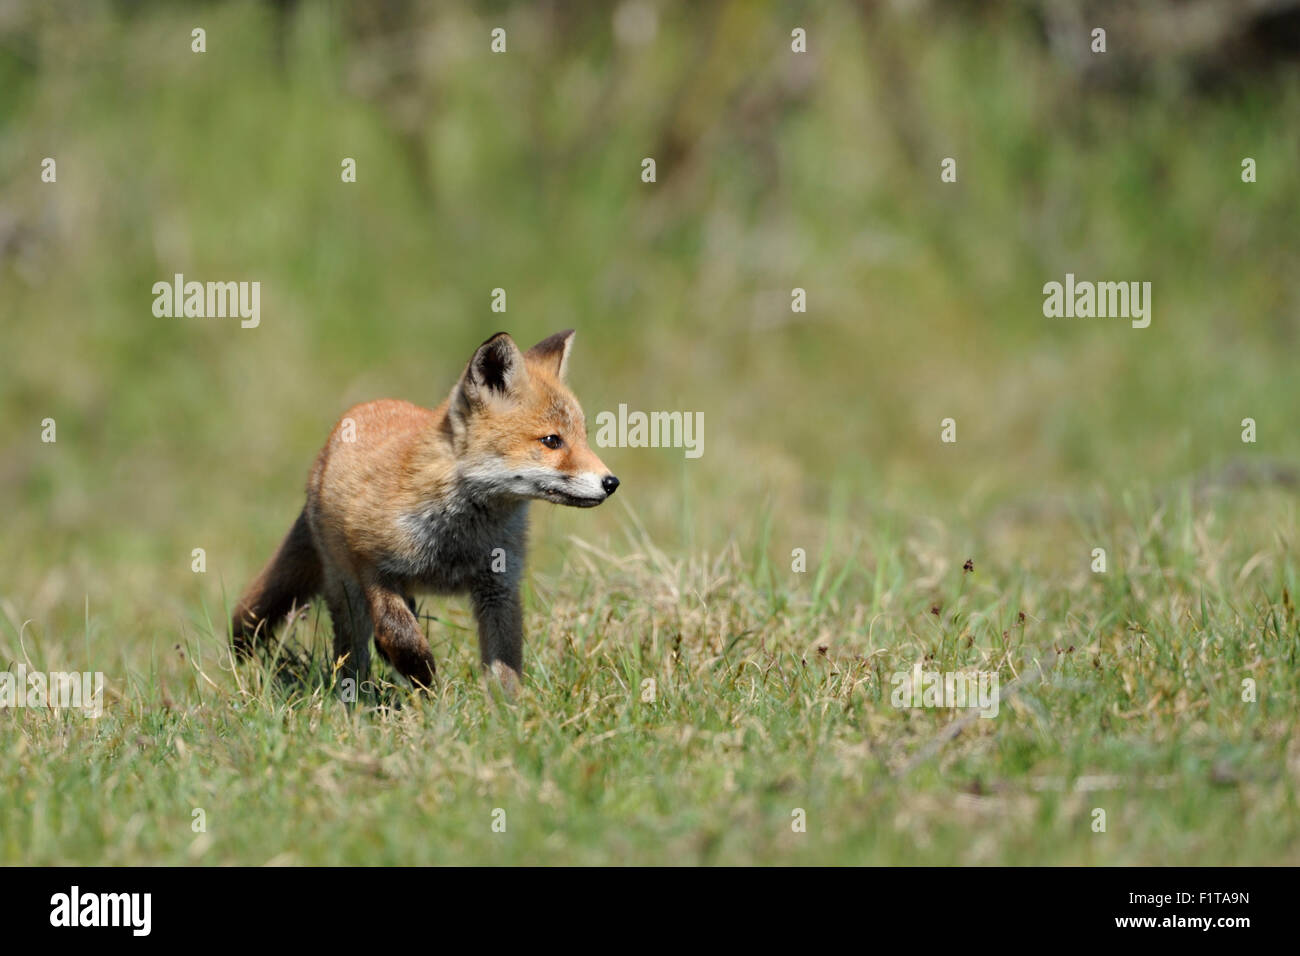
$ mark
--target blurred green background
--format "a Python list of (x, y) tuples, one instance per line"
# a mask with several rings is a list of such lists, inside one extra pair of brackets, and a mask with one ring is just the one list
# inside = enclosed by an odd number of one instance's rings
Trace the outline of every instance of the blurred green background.
[[(689, 4), (630, 0), (618, 3), (0, 3), (0, 593), (12, 630), (81, 634), (86, 603), (113, 622), (104, 642), (144, 650), (243, 585), (297, 514), (311, 458), (348, 404), (385, 395), (436, 405), (478, 342), (504, 327), (526, 344), (565, 326), (580, 330), (570, 376), (589, 417), (615, 407), (704, 412), (704, 457), (687, 462), (678, 449), (597, 449), (624, 482), (614, 506), (584, 513), (537, 507), (537, 572), (557, 569), (571, 533), (617, 551), (620, 528), (639, 520), (668, 554), (762, 539), (780, 562), (877, 521), (963, 523), (984, 544), (997, 528), (1031, 536), (1008, 560), (1042, 551), (1064, 570), (1086, 571), (1087, 549), (1063, 557), (1059, 539), (1035, 534), (1044, 510), (1068, 516), (1086, 496), (1213, 475), (1230, 465), (1286, 483), (1300, 454), (1296, 381), (1300, 123), (1294, 4)], [(1041, 287), (1070, 271), (1082, 279), (1151, 281), (1154, 320), (1142, 331), (1119, 319), (1044, 319)], [(178, 272), (197, 280), (261, 281), (261, 327), (244, 331), (235, 320), (153, 317), (151, 285)], [(1088, 52), (1091, 26), (1108, 27), (1106, 55)], [(942, 418), (957, 419), (958, 444), (939, 443)], [(1257, 419), (1259, 444), (1242, 444), (1240, 421)], [(807, 290), (807, 314), (790, 312), (791, 288)], [(508, 53), (490, 53), (492, 28), (507, 30)], [(40, 182), (42, 158), (57, 159), (57, 184)], [(489, 311), (493, 288), (507, 289), (508, 313)], [(939, 182), (944, 157), (957, 159), (958, 182)], [(358, 182), (340, 182), (342, 158), (356, 158)], [(807, 30), (807, 54), (791, 53), (792, 28)], [(641, 182), (642, 157), (657, 159), (657, 183)], [(189, 570), (196, 547), (208, 552), (207, 576)], [(57, 444), (39, 441), (45, 417), (57, 420)], [(1242, 158), (1257, 160), (1258, 182), (1241, 182)], [(192, 28), (205, 28), (207, 52), (191, 53)]]

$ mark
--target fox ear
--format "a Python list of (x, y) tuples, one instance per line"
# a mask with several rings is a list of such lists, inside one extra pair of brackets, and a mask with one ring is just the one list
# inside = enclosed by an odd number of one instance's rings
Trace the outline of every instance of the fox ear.
[(516, 395), (526, 373), (522, 354), (508, 333), (502, 332), (491, 337), (478, 348), (468, 364), (456, 388), (456, 398), (474, 407), (490, 396), (511, 396)]
[(528, 359), (549, 370), (562, 381), (566, 375), (568, 361), (575, 333), (572, 328), (554, 334), (544, 339), (529, 349), (526, 355)]

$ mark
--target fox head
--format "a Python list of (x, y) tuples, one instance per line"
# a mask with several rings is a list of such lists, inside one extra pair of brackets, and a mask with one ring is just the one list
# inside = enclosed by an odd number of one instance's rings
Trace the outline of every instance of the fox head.
[(539, 499), (577, 507), (595, 507), (615, 492), (620, 482), (588, 447), (584, 412), (564, 381), (575, 331), (568, 330), (553, 334), (523, 353), (507, 333), (493, 335), (477, 349), (449, 397), (447, 421), (460, 466), (460, 476), (479, 496)]

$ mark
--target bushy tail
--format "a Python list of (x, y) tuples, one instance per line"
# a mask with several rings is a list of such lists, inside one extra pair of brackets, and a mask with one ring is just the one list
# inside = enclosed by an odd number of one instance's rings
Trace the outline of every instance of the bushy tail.
[(274, 555), (244, 592), (232, 616), (231, 628), (232, 642), (236, 651), (246, 654), (251, 651), (256, 641), (267, 636), (293, 608), (305, 606), (321, 588), (321, 562), (315, 547), (305, 510), (299, 516)]

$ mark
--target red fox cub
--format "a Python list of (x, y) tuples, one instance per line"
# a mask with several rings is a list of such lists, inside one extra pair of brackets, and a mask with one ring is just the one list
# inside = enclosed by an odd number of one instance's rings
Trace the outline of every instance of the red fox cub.
[(481, 660), (511, 688), (521, 673), (523, 636), (519, 584), (523, 567), (528, 506), (532, 498), (578, 507), (595, 507), (612, 495), (620, 483), (586, 444), (584, 414), (564, 380), (574, 334), (571, 329), (550, 336), (523, 354), (507, 333), (498, 333), (479, 346), (447, 400), (433, 411), (399, 400), (377, 400), (351, 408), (335, 427), (311, 470), (305, 506), (275, 555), (247, 588), (232, 616), (232, 640), (242, 655), (290, 612), (322, 593), (333, 622), (335, 658), (346, 656), (345, 672), (362, 680), (368, 672), (371, 635), (382, 656), (413, 683), (430, 686), (435, 673), (434, 657), (413, 613), (414, 593), (469, 594), (478, 629)]

